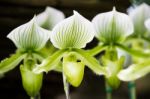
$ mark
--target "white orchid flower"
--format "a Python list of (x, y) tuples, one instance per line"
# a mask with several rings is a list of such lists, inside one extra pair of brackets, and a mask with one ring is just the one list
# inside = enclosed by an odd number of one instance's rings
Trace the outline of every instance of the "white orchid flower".
[(94, 25), (96, 32), (96, 37), (101, 41), (105, 43), (117, 43), (122, 41), (128, 36), (132, 33), (133, 33), (133, 24), (129, 16), (123, 13), (119, 12), (117, 12), (115, 8), (114, 6), (113, 11), (103, 13), (96, 15), (92, 21)]

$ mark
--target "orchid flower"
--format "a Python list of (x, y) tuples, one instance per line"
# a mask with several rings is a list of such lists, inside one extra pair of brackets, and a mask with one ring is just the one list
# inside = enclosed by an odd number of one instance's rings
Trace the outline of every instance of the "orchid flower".
[(48, 40), (50, 36), (50, 31), (48, 31), (38, 26), (37, 22), (36, 21), (36, 15), (34, 18), (27, 23), (20, 26), (16, 28), (9, 33), (7, 37), (11, 40), (12, 40), (15, 45), (17, 48), (17, 49), (16, 53), (10, 56), (10, 58), (6, 58), (5, 60), (1, 61), (0, 66), (0, 73), (5, 73), (13, 69), (20, 64), (23, 59), (23, 63), (20, 67), (20, 68), (22, 79), (23, 86), (29, 96), (33, 97), (37, 95), (38, 94), (42, 84), (43, 73), (37, 74), (36, 75), (33, 71), (32, 73), (33, 68), (35, 68), (35, 64), (39, 61), (41, 61), (43, 60), (43, 56), (39, 52), (45, 45)]
[(68, 90), (66, 82), (68, 82), (72, 85), (76, 87), (79, 86), (83, 78), (84, 73), (84, 69), (85, 65), (91, 69), (91, 70), (97, 74), (101, 75), (102, 74), (106, 75), (106, 71), (105, 68), (101, 67), (96, 59), (87, 53), (82, 49), (80, 48), (84, 48), (86, 45), (88, 43), (92, 41), (94, 37), (95, 33), (92, 23), (78, 13), (79, 12), (74, 11), (74, 14), (71, 16), (65, 19), (59, 23), (53, 28), (50, 38), (51, 41), (54, 46), (59, 49), (59, 50), (52, 55), (45, 59), (41, 64), (36, 66), (36, 67), (33, 71), (36, 73), (47, 72), (54, 69), (55, 68), (57, 68), (57, 63), (61, 62), (62, 64), (62, 71), (64, 84), (64, 88), (67, 96), (68, 93), (67, 88)]
[[(104, 57), (102, 57), (102, 64), (107, 67), (108, 73), (109, 73), (112, 75), (107, 78), (106, 79), (110, 86), (113, 87), (118, 88), (116, 87), (119, 85), (119, 81), (118, 77), (117, 76), (118, 72), (122, 69), (122, 67), (124, 60), (122, 56), (120, 59), (118, 59), (117, 54), (117, 49), (115, 48), (117, 44), (121, 44), (127, 37), (133, 33), (133, 25), (131, 20), (129, 16), (123, 13), (116, 11), (116, 10), (114, 7), (113, 10), (109, 12), (101, 13), (95, 16), (92, 21), (94, 25), (96, 32), (96, 38), (102, 43), (104, 43), (100, 45), (105, 46), (103, 45), (108, 46), (105, 50), (106, 51)], [(109, 65), (112, 64), (113, 64), (113, 67)], [(117, 80), (112, 80), (115, 79)], [(118, 85), (117, 85), (116, 84), (118, 83)], [(101, 50), (100, 48), (99, 50)]]
[[(124, 81), (132, 81), (140, 78), (150, 73), (150, 60), (149, 62), (150, 56), (148, 59), (144, 60), (143, 61), (143, 62), (138, 63), (140, 64), (134, 64), (130, 66), (130, 67), (126, 69), (121, 71), (118, 75), (119, 78)], [(150, 33), (150, 19), (149, 19), (145, 21), (145, 26)]]

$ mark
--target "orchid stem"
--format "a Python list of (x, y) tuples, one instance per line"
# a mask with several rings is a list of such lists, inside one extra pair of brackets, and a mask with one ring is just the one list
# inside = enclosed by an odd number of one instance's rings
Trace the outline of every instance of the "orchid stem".
[(66, 97), (66, 99), (70, 99), (69, 90), (69, 84), (66, 80), (66, 77), (63, 72), (63, 79), (64, 89)]
[(106, 95), (106, 99), (112, 99), (112, 88), (108, 85), (107, 81), (105, 81), (105, 85)]
[(128, 83), (128, 86), (130, 95), (130, 99), (136, 99), (136, 88), (135, 83), (136, 82), (132, 81)]

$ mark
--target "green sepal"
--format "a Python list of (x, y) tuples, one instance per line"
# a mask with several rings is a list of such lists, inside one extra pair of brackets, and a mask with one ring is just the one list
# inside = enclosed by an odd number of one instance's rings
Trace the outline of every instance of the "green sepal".
[(64, 55), (65, 53), (66, 55), (67, 50), (65, 49), (61, 49), (63, 50), (59, 50), (57, 51), (52, 55), (43, 60), (41, 64), (37, 65), (35, 69), (34, 67), (33, 71), (36, 73), (46, 72), (57, 69), (56, 68), (60, 65), (58, 65), (61, 60), (61, 59)]
[(85, 51), (81, 49), (74, 49), (76, 48), (72, 49), (72, 53), (73, 51), (76, 56), (78, 60), (79, 59), (90, 69), (95, 73), (99, 75), (102, 75), (109, 76), (109, 75), (106, 70), (106, 68), (101, 66), (97, 60)]
[(15, 52), (17, 53), (11, 55), (10, 57), (5, 59), (1, 61), (0, 66), (0, 74), (3, 74), (13, 69), (17, 66), (18, 66), (19, 63), (25, 58), (27, 54), (19, 52)]
[(119, 72), (123, 67), (124, 61), (124, 57), (122, 57), (118, 60), (113, 61), (108, 59), (104, 57), (102, 57), (102, 59), (103, 63), (102, 61), (103, 65), (107, 68), (107, 71), (110, 76), (106, 76), (106, 80), (109, 86), (113, 88), (113, 89), (117, 89), (119, 87), (120, 83), (120, 81), (118, 77), (117, 76), (117, 75)]
[(21, 75), (22, 79), (22, 83), (24, 88), (28, 95), (32, 97), (36, 96), (39, 92), (41, 88), (42, 84), (43, 77), (43, 73), (37, 74), (36, 74), (30, 70), (25, 66), (21, 65), (20, 68)]
[(126, 69), (120, 71), (118, 75), (116, 76), (118, 76), (120, 80), (125, 81), (133, 81), (142, 77), (148, 74), (149, 72), (150, 74), (150, 60), (149, 59), (141, 63), (137, 64), (133, 64)]
[(65, 75), (67, 80), (72, 86), (77, 87), (80, 85), (83, 79), (84, 71), (84, 67), (85, 67), (83, 63), (81, 62), (76, 62), (70, 61), (72, 62), (63, 62), (63, 71)]

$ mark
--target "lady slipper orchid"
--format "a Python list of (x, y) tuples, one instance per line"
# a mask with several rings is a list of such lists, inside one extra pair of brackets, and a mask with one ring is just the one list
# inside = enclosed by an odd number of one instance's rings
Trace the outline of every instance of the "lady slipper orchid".
[(95, 16), (92, 21), (94, 25), (96, 32), (96, 37), (102, 42), (108, 44), (119, 43), (121, 42), (128, 36), (132, 33), (133, 33), (133, 25), (131, 20), (128, 15), (125, 14), (120, 12), (117, 12), (115, 8), (113, 8), (113, 11), (102, 13)]
[(74, 15), (71, 16), (66, 19), (65, 19), (59, 23), (53, 28), (50, 38), (51, 41), (54, 46), (59, 49), (59, 50), (52, 55), (50, 56), (41, 63), (43, 64), (38, 65), (37, 68), (34, 69), (34, 72), (39, 73), (46, 71), (46, 72), (51, 70), (55, 68), (57, 68), (57, 66), (56, 64), (61, 61), (62, 61), (62, 69), (63, 75), (65, 75), (66, 80), (71, 84), (76, 87), (79, 86), (83, 78), (84, 70), (84, 65), (86, 65), (96, 73), (99, 74), (106, 74), (106, 70), (102, 67), (101, 67), (96, 59), (87, 53), (83, 50), (80, 48), (84, 48), (88, 42), (92, 41), (93, 37), (94, 39), (95, 32), (92, 23), (79, 14), (78, 12), (74, 11)]
[(50, 36), (50, 31), (48, 31), (44, 29), (39, 26), (38, 25), (36, 21), (36, 15), (32, 20), (27, 23), (20, 26), (15, 29), (9, 33), (7, 37), (12, 40), (15, 45), (16, 45), (17, 49), (16, 53), (2, 61), (1, 60), (0, 67), (0, 73), (5, 73), (15, 68), (22, 60), (24, 61), (20, 68), (22, 79), (23, 86), (29, 96), (34, 97), (38, 94), (39, 94), (39, 90), (41, 89), (43, 75), (42, 73), (38, 74), (36, 74), (32, 71), (35, 67), (37, 63), (43, 60), (43, 56), (39, 51), (44, 47)]

